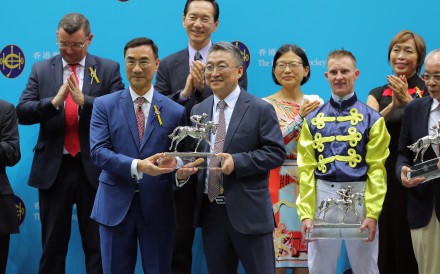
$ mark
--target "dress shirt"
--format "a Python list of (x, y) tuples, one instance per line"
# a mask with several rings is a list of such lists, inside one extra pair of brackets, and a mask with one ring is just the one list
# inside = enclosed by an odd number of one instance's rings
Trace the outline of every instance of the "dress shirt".
[[(142, 96), (146, 99), (143, 105), (142, 104), (142, 109), (144, 113), (145, 119), (145, 130), (147, 126), (146, 123), (147, 123), (153, 97), (153, 86), (151, 86), (150, 90), (145, 94)], [(136, 178), (139, 180), (143, 178), (143, 172), (138, 172), (137, 167), (138, 161), (141, 159), (135, 159), (132, 161), (131, 168), (131, 176), (132, 178)], [(137, 109), (137, 104), (136, 99), (141, 96), (137, 95), (130, 86), (129, 89), (130, 93), (133, 103), (134, 112), (136, 113)]]
[[(226, 135), (227, 134), (228, 128), (232, 114), (239, 96), (240, 94), (240, 90), (241, 90), (238, 84), (237, 84), (236, 88), (224, 99), (223, 100), (225, 101), (227, 105), (224, 110)], [(219, 108), (217, 107), (218, 103), (221, 99), (219, 99), (215, 94), (214, 96), (214, 100), (212, 114), (213, 112), (212, 119), (213, 123), (218, 123), (219, 117)], [(208, 168), (205, 183), (205, 194), (207, 194), (208, 186), (209, 169)], [(215, 141), (215, 134), (210, 133), (210, 141), (213, 145), (214, 147)], [(210, 150), (211, 153), (213, 153), (213, 146)], [(209, 166), (209, 160), (208, 158), (207, 166)]]
[[(437, 127), (439, 122), (440, 122), (440, 102), (435, 99), (433, 99), (433, 101), (431, 105), (431, 109), (429, 117), (428, 126), (428, 134), (430, 135), (434, 132), (430, 129), (433, 128), (434, 126)], [(435, 144), (431, 144), (432, 147), (438, 158), (440, 156), (439, 153), (439, 145)]]
[(191, 45), (188, 44), (189, 60), (189, 65), (190, 69), (192, 66), (192, 62), (197, 51), (201, 54), (203, 59), (202, 60), (203, 63), (206, 63), (207, 58), (209, 49), (212, 45), (212, 44), (211, 40), (205, 47), (199, 50), (194, 49)]
[[(84, 76), (85, 57), (84, 59), (79, 62), (76, 66), (76, 73), (78, 80), (78, 84), (80, 91), (82, 91)], [(62, 58), (63, 74), (63, 83), (66, 83), (68, 78), (73, 71), (72, 70), (68, 63)], [(63, 154), (68, 156), (69, 152), (65, 149), (67, 148), (63, 147)], [(78, 115), (78, 118), (79, 120), (79, 116)], [(65, 106), (65, 101), (64, 104)], [(78, 114), (79, 115), (79, 111)]]
[(334, 101), (339, 102), (341, 102), (349, 99), (354, 95), (354, 91), (349, 94), (341, 98), (342, 97), (337, 96), (332, 93), (332, 97)]
[[(82, 60), (77, 64), (76, 65), (76, 74), (78, 78), (78, 85), (80, 90), (82, 91), (84, 76), (85, 58)], [(72, 71), (68, 63), (63, 59), (62, 58), (63, 72), (63, 83), (66, 83), (67, 79), (70, 75), (72, 72)]]

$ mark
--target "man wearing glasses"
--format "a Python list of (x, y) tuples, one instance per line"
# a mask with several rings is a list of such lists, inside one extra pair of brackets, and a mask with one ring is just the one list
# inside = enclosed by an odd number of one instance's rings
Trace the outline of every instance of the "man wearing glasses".
[[(407, 147), (423, 137), (434, 134), (430, 129), (437, 127), (440, 120), (440, 49), (436, 49), (429, 53), (426, 58), (424, 67), (425, 71), (421, 76), (430, 95), (411, 102), (405, 107), (399, 142), (398, 153), (398, 157), (396, 167), (396, 176), (401, 179), (402, 185), (408, 189), (408, 219), (413, 247), (414, 253), (417, 261), (419, 273), (440, 273), (440, 263), (439, 259), (440, 249), (440, 179), (438, 178), (426, 182), (424, 178), (418, 178), (408, 179), (407, 174), (415, 164), (421, 163), (421, 156), (418, 157), (414, 163), (415, 154)], [(440, 157), (439, 152), (439, 145), (429, 145), (429, 147), (424, 155), (424, 161)], [(436, 165), (440, 170), (440, 162)]]
[[(183, 49), (168, 56), (161, 61), (156, 77), (155, 88), (161, 93), (171, 98), (185, 107), (187, 115), (187, 123), (191, 124), (189, 115), (193, 106), (210, 96), (212, 93), (211, 89), (205, 85), (205, 78), (203, 72), (204, 65), (207, 59), (208, 51), (212, 44), (211, 40), (211, 36), (217, 29), (219, 25), (219, 16), (220, 12), (218, 3), (214, 0), (187, 0), (183, 12), (182, 23), (188, 37), (188, 45)], [(193, 221), (193, 217), (195, 190), (196, 181), (192, 181), (186, 185), (176, 193), (175, 198), (177, 212), (177, 225), (174, 243), (173, 257), (172, 264), (173, 274), (187, 274), (191, 273), (192, 261), (192, 248), (195, 230), (192, 225)], [(239, 81), (239, 85), (246, 90), (247, 84), (246, 70)]]
[(120, 74), (119, 63), (88, 54), (88, 48), (93, 38), (88, 19), (79, 13), (66, 14), (60, 21), (56, 33), (60, 54), (50, 59), (33, 64), (30, 76), (17, 107), (19, 123), (25, 125), (40, 124), (39, 138), (34, 148), (34, 158), (30, 173), (28, 185), (38, 188), (40, 216), (42, 227), (42, 256), (40, 262), (39, 273), (65, 273), (65, 262), (70, 236), (73, 205), (76, 204), (76, 211), (85, 257), (86, 273), (102, 273), (98, 225), (90, 216), (98, 182), (99, 169), (93, 165), (90, 156), (89, 131), (93, 102), (96, 97), (124, 88)]
[[(201, 226), (205, 254), (209, 274), (236, 273), (239, 259), (247, 273), (258, 274), (268, 274), (275, 273), (275, 257), (272, 233), (275, 225), (268, 185), (269, 170), (280, 166), (284, 161), (286, 153), (284, 148), (282, 136), (274, 108), (266, 102), (248, 93), (238, 85), (238, 79), (243, 75), (242, 58), (239, 49), (230, 43), (222, 42), (213, 45), (209, 50), (205, 70), (206, 83), (213, 90), (213, 95), (192, 108), (191, 115), (209, 114), (205, 119), (218, 123), (216, 135), (211, 134), (210, 141), (215, 146), (211, 149), (205, 141), (200, 146), (200, 151), (216, 153), (223, 159), (223, 165), (215, 164), (215, 158), (211, 158), (209, 162), (210, 169), (199, 170), (198, 174), (195, 219), (195, 225)], [(182, 180), (187, 179), (188, 169), (182, 168), (177, 171), (177, 179)]]
[(175, 179), (173, 171), (176, 164), (175, 158), (162, 158), (161, 152), (168, 151), (171, 141), (168, 136), (177, 127), (185, 122), (184, 108), (167, 97), (154, 90), (152, 80), (159, 65), (158, 48), (151, 39), (140, 37), (129, 41), (124, 48), (126, 75), (130, 83), (129, 87), (119, 92), (100, 97), (95, 100), (91, 121), (90, 132), (91, 155), (94, 163), (102, 169), (99, 186), (91, 217), (100, 224), (101, 249), (104, 273), (125, 274), (134, 273), (137, 252), (139, 243), (144, 273), (171, 274), (171, 256), (173, 233), (175, 226), (175, 213), (173, 195)]

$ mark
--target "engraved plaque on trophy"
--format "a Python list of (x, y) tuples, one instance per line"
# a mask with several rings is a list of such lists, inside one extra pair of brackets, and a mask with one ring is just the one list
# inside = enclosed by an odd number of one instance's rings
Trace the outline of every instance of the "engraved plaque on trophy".
[(343, 183), (331, 183), (328, 185), (318, 185), (317, 198), (317, 207), (315, 210), (315, 215), (313, 221), (314, 224), (313, 231), (306, 234), (306, 240), (337, 239), (359, 239), (364, 240), (368, 238), (368, 230), (366, 229), (361, 233), (359, 229), (365, 217), (364, 194), (365, 182), (355, 182), (359, 185), (344, 184), (344, 185), (337, 186)]
[[(165, 156), (174, 157), (178, 157), (182, 160), (184, 165), (188, 163), (193, 162), (199, 158), (203, 158), (205, 161), (197, 166), (197, 168), (202, 169), (208, 169), (208, 159), (213, 160), (214, 158), (218, 158), (219, 166), (220, 168), (223, 162), (223, 158), (217, 156), (213, 153), (207, 152), (198, 152), (197, 150), (202, 142), (206, 142), (212, 149), (214, 145), (210, 143), (210, 137), (211, 133), (216, 135), (217, 127), (218, 125), (212, 121), (202, 122), (208, 115), (204, 113), (201, 115), (194, 115), (189, 118), (196, 126), (182, 126), (176, 127), (169, 137), (171, 139), (170, 152), (165, 153)], [(186, 138), (186, 137), (193, 138), (195, 142), (195, 148), (193, 152), (178, 152), (178, 147), (180, 142)]]
[(423, 137), (419, 139), (413, 144), (407, 147), (412, 151), (416, 153), (414, 160), (415, 163), (420, 152), (421, 158), (421, 163), (415, 165), (411, 167), (411, 171), (406, 174), (409, 179), (421, 177), (425, 178), (425, 182), (436, 178), (440, 177), (440, 170), (438, 170), (437, 165), (439, 161), (439, 158), (436, 158), (426, 161), (425, 162), (423, 158), (426, 151), (431, 145), (439, 146), (440, 142), (440, 121), (438, 124), (430, 129), (430, 130), (434, 131), (434, 134)]

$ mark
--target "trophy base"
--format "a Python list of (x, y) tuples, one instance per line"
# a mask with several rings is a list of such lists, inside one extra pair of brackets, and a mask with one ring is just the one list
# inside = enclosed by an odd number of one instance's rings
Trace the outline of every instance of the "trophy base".
[(306, 232), (306, 240), (311, 241), (315, 240), (336, 239), (349, 239), (354, 240), (352, 239), (364, 240), (368, 239), (368, 230), (366, 229), (361, 233), (359, 230), (360, 224), (315, 224), (313, 228), (313, 232)]
[(427, 181), (440, 177), (440, 171), (437, 167), (438, 161), (439, 163), (439, 158), (435, 158), (430, 160), (429, 160), (416, 165), (412, 167), (410, 172), (407, 173), (407, 177), (410, 179), (422, 177), (426, 178), (425, 179), (425, 181)]
[(220, 164), (218, 167), (221, 167), (223, 163), (223, 158), (215, 155), (214, 153), (202, 152), (166, 152), (164, 157), (179, 157), (182, 161), (184, 166), (185, 165), (192, 162), (200, 158), (204, 158), (204, 162), (198, 165), (197, 168), (200, 169), (208, 169), (213, 168), (208, 166), (208, 159), (212, 160), (217, 157)]

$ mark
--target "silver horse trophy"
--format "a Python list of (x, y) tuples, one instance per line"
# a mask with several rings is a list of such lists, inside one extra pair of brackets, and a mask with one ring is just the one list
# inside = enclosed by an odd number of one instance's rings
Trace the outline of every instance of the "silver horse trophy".
[(440, 121), (436, 125), (429, 129), (434, 132), (432, 135), (428, 135), (419, 139), (413, 144), (408, 146), (409, 149), (415, 153), (414, 163), (416, 161), (420, 153), (421, 157), (421, 163), (417, 164), (411, 168), (411, 171), (407, 173), (407, 177), (411, 179), (411, 178), (424, 177), (426, 182), (427, 181), (440, 177), (440, 170), (438, 170), (437, 165), (440, 158), (435, 158), (424, 162), (424, 154), (428, 148), (432, 145), (436, 145), (436, 147), (440, 145)]
[[(191, 115), (190, 120), (196, 125), (192, 126), (180, 126), (175, 128), (172, 133), (168, 136), (171, 140), (170, 146), (169, 148), (170, 152), (165, 153), (166, 156), (174, 157), (178, 157), (182, 160), (184, 164), (192, 162), (198, 158), (209, 158), (216, 157), (215, 154), (207, 152), (197, 152), (197, 150), (202, 141), (205, 141), (209, 146), (209, 147), (213, 148), (210, 139), (211, 133), (216, 134), (217, 129), (218, 125), (212, 121), (204, 122), (208, 114), (204, 113), (201, 115)], [(178, 152), (178, 147), (180, 142), (187, 137), (195, 139), (196, 143), (195, 147), (194, 152)], [(198, 168), (207, 168), (205, 160), (205, 164), (199, 165)]]
[(317, 203), (317, 207), (315, 211), (313, 232), (306, 235), (308, 240), (331, 239), (365, 239), (368, 237), (367, 230), (360, 234), (359, 228), (365, 217), (364, 200), (364, 192), (353, 192), (353, 186), (349, 185), (345, 187), (341, 187), (332, 193), (328, 194)]

